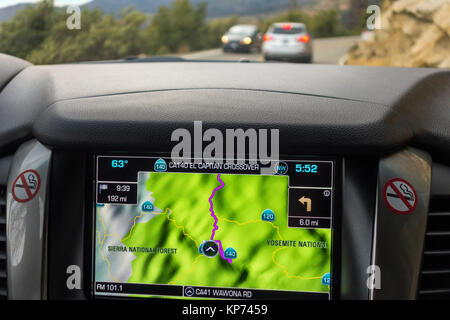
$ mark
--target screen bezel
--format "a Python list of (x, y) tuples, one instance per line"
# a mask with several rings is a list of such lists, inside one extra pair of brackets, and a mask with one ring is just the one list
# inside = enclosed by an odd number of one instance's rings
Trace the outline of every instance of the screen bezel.
[[(85, 279), (87, 282), (85, 288), (89, 288), (89, 296), (94, 299), (135, 299), (144, 300), (150, 298), (142, 297), (131, 297), (110, 295), (99, 295), (95, 294), (95, 243), (96, 239), (94, 230), (95, 222), (97, 167), (97, 156), (142, 157), (161, 157), (170, 158), (170, 154), (164, 153), (128, 152), (97, 152), (89, 154), (89, 159), (87, 169), (87, 176), (88, 185), (86, 197), (86, 212), (91, 213), (91, 218), (86, 220), (86, 243), (85, 241), (86, 252), (90, 252), (89, 259), (86, 259), (86, 263), (85, 270), (91, 273)], [(332, 275), (332, 282), (331, 289), (329, 293), (329, 299), (334, 300), (339, 299), (339, 295), (341, 283), (340, 274), (340, 265), (341, 259), (340, 254), (341, 235), (340, 224), (342, 208), (342, 158), (334, 156), (313, 156), (283, 155), (279, 157), (285, 161), (292, 160), (321, 161), (333, 161), (332, 183), (333, 189), (331, 229), (332, 233), (331, 256), (331, 263), (330, 270)], [(165, 297), (154, 296), (153, 298), (163, 298)]]

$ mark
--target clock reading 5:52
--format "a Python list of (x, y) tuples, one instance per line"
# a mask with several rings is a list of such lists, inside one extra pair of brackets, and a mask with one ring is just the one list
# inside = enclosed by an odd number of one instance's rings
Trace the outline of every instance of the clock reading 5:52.
[(296, 172), (303, 173), (318, 173), (318, 166), (315, 164), (296, 164), (295, 168)]

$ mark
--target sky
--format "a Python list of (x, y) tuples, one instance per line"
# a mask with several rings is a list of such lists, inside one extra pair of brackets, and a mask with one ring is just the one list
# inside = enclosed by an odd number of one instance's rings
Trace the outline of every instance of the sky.
[[(34, 3), (40, 1), (38, 0), (0, 0), (0, 8), (9, 6), (21, 3)], [(86, 3), (90, 1), (91, 0), (55, 0), (55, 5), (60, 6), (73, 4), (71, 5), (78, 5)]]

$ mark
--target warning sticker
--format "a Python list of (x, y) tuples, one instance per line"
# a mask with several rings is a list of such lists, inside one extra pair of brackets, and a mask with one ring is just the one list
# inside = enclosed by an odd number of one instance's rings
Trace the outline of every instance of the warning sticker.
[(386, 204), (393, 212), (404, 215), (412, 213), (415, 209), (417, 205), (417, 195), (415, 190), (410, 183), (400, 178), (396, 178), (388, 181), (385, 185), (383, 191), (383, 197)]
[(38, 192), (40, 187), (40, 177), (38, 173), (34, 170), (29, 169), (23, 172), (17, 177), (13, 184), (11, 192), (14, 199), (18, 202), (27, 202), (33, 199)]

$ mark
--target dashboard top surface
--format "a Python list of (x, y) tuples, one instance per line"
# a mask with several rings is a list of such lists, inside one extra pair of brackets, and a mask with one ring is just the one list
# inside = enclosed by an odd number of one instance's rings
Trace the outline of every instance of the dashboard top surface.
[(317, 65), (295, 65), (279, 63), (220, 63), (171, 62), (167, 63), (94, 63), (27, 67), (8, 83), (0, 94), (0, 118), (3, 122), (0, 128), (0, 146), (4, 147), (34, 137), (49, 146), (59, 148), (77, 148), (113, 150), (142, 149), (165, 152), (172, 130), (179, 128), (191, 128), (194, 120), (203, 120), (205, 127), (224, 128), (280, 128), (281, 153), (292, 154), (299, 148), (305, 148), (303, 152), (330, 153), (359, 153), (376, 154), (385, 153), (411, 143), (445, 155), (445, 148), (450, 145), (450, 133), (447, 126), (450, 116), (447, 111), (449, 96), (450, 72), (446, 70)]
[(189, 89), (210, 88), (272, 91), (371, 102), (389, 106), (399, 99), (402, 94), (421, 80), (433, 74), (444, 72), (433, 69), (419, 69), (321, 65), (297, 65), (278, 63), (224, 63), (172, 62), (156, 63), (95, 63), (39, 66), (33, 66), (25, 69), (14, 81), (26, 86), (26, 79), (37, 78), (46, 81), (54, 102), (62, 100), (107, 95), (174, 89)]

